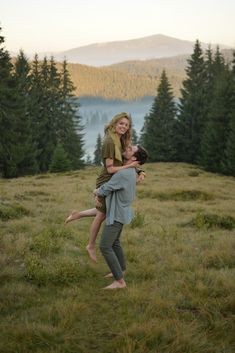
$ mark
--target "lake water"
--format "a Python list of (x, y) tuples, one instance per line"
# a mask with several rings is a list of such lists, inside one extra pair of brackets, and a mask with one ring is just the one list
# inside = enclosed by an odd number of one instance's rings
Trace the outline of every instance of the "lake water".
[(144, 117), (148, 114), (153, 102), (154, 97), (146, 97), (142, 99), (137, 101), (127, 101), (112, 100), (112, 101), (99, 98), (80, 98), (79, 101), (80, 102), (79, 113), (82, 119), (82, 123), (84, 126), (84, 137), (85, 147), (84, 145), (85, 153), (85, 158), (89, 157), (93, 160), (96, 141), (99, 133), (103, 136), (104, 126), (111, 120), (113, 116), (121, 112), (126, 112), (130, 114), (132, 118), (134, 127), (138, 135), (144, 123)]

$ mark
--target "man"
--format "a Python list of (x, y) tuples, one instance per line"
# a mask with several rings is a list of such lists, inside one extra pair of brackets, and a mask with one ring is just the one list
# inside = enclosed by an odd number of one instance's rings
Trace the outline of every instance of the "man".
[[(109, 267), (114, 278), (114, 282), (104, 289), (113, 289), (124, 288), (127, 286), (122, 273), (125, 271), (125, 257), (120, 242), (120, 238), (122, 230), (124, 224), (130, 223), (133, 217), (133, 213), (130, 206), (135, 197), (136, 179), (137, 178), (135, 168), (130, 168), (121, 170), (114, 174), (108, 182), (102, 185), (99, 189), (95, 190), (95, 194), (98, 196), (106, 197), (106, 223), (103, 230), (100, 241), (100, 249)], [(139, 164), (144, 164), (148, 156), (147, 152), (139, 146), (132, 146), (126, 150), (123, 156), (125, 160), (125, 164), (131, 163), (136, 160), (139, 161)]]

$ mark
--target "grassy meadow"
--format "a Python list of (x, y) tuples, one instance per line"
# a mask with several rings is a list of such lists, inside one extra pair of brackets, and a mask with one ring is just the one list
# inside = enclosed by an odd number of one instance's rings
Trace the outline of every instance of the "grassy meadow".
[(99, 168), (89, 167), (81, 171), (62, 174), (49, 174), (0, 181), (0, 347), (0, 353), (206, 353), (235, 353), (235, 178), (208, 173), (192, 165), (167, 163), (146, 164), (147, 179), (137, 186), (137, 196), (133, 205), (135, 216), (132, 224), (124, 227), (122, 242), (127, 258), (126, 289), (113, 291), (101, 290), (111, 282), (103, 276), (109, 271), (98, 249), (98, 264), (91, 263), (85, 250), (91, 219), (87, 218), (64, 225), (64, 220), (73, 209), (79, 210), (93, 207), (92, 191)]

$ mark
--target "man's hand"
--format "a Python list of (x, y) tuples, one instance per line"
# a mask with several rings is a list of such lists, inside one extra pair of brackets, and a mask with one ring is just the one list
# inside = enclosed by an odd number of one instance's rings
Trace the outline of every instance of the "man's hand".
[(99, 200), (98, 191), (100, 189), (94, 189), (93, 192), (94, 197), (95, 201), (95, 206), (99, 208), (100, 206), (101, 208), (102, 204)]
[(146, 175), (145, 172), (141, 171), (143, 172), (140, 172), (137, 178), (137, 183), (143, 182), (145, 178)]
[(93, 192), (94, 197), (98, 195), (98, 189), (94, 189)]
[(99, 197), (97, 196), (95, 196), (95, 206), (99, 208), (100, 206), (101, 208), (102, 204), (99, 200)]

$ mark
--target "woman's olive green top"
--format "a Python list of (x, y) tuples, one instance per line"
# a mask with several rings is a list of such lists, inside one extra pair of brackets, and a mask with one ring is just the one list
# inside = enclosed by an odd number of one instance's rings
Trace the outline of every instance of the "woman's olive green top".
[(118, 153), (115, 154), (115, 144), (113, 138), (112, 139), (111, 135), (107, 134), (107, 136), (105, 136), (102, 147), (102, 155), (103, 163), (104, 167), (103, 167), (99, 176), (96, 180), (96, 188), (100, 187), (103, 183), (107, 182), (112, 176), (112, 174), (109, 174), (106, 167), (105, 166), (105, 161), (108, 157), (109, 158), (113, 160), (113, 166), (121, 166), (124, 164), (120, 160), (115, 158), (115, 157), (117, 154)]

